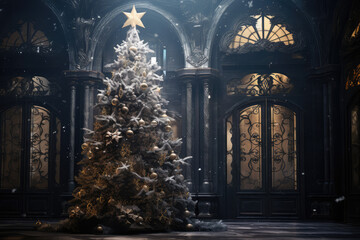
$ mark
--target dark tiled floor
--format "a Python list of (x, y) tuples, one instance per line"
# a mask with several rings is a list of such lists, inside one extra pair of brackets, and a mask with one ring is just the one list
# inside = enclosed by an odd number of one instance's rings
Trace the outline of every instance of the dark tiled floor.
[(111, 240), (131, 240), (135, 239), (139, 240), (156, 239), (160, 240), (191, 239), (201, 240), (210, 239), (260, 239), (282, 239), (287, 240), (310, 239), (360, 239), (360, 226), (349, 225), (336, 223), (312, 222), (253, 222), (225, 222), (229, 229), (224, 232), (182, 232), (160, 233), (132, 235), (127, 236), (121, 235), (101, 235), (79, 234), (49, 233), (34, 231), (31, 225), (27, 224), (4, 223), (0, 224), (0, 239), (9, 240), (37, 239), (42, 240), (52, 239), (61, 240), (67, 239), (74, 240), (91, 239), (98, 240), (102, 239)]

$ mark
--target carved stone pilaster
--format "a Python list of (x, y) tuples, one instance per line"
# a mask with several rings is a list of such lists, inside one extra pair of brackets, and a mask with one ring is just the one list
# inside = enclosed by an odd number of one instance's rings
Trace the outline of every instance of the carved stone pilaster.
[[(182, 82), (185, 89), (186, 96), (183, 104), (185, 104), (183, 116), (186, 121), (184, 132), (185, 132), (186, 154), (193, 156), (190, 169), (186, 169), (187, 172), (191, 170), (191, 175), (186, 176), (192, 178), (188, 181), (192, 183), (191, 191), (194, 198), (199, 200), (198, 210), (202, 217), (209, 217), (214, 215), (210, 212), (216, 208), (212, 205), (217, 201), (215, 195), (213, 183), (217, 182), (215, 174), (213, 174), (217, 159), (212, 147), (214, 143), (211, 136), (215, 136), (214, 127), (212, 122), (214, 105), (211, 105), (211, 94), (213, 82), (217, 79), (217, 71), (213, 69), (205, 68), (199, 69), (182, 69), (177, 72), (178, 81)], [(206, 199), (202, 197), (205, 193)]]
[[(75, 140), (81, 139), (83, 135), (82, 128), (92, 128), (93, 120), (92, 121), (93, 114), (94, 96), (94, 90), (95, 86), (100, 84), (102, 78), (104, 77), (102, 73), (97, 72), (93, 71), (65, 71), (64, 73), (65, 79), (69, 82), (70, 88), (70, 118), (69, 125), (70, 123), (69, 146), (69, 153), (68, 160), (69, 158), (68, 169), (69, 169), (68, 192), (72, 192), (75, 186), (74, 180), (75, 170), (75, 165), (78, 160), (80, 160), (76, 157), (80, 155), (80, 143)], [(76, 126), (81, 126), (81, 128), (76, 128)], [(82, 98), (77, 97), (82, 95)]]

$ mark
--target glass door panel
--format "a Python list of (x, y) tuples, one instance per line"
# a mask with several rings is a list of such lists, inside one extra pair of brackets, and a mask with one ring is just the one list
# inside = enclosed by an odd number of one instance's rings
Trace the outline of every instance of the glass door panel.
[(20, 187), (20, 181), (21, 177), (20, 173), (21, 169), (22, 141), (22, 106), (16, 106), (7, 110), (1, 114), (1, 181), (0, 183), (1, 189), (15, 189)]
[(239, 114), (239, 121), (240, 143), (239, 159), (240, 169), (240, 190), (257, 190), (262, 188), (262, 136), (261, 109), (261, 105), (253, 105), (242, 110)]
[(296, 131), (296, 116), (295, 112), (281, 105), (272, 105), (271, 109), (271, 164), (272, 190), (278, 191), (289, 190), (297, 190), (297, 176)]

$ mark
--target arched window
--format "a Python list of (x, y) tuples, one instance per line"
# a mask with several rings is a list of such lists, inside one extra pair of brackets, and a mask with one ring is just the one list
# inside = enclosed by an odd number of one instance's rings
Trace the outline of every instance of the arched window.
[(223, 52), (234, 53), (246, 53), (252, 51), (258, 51), (262, 50), (271, 51), (277, 50), (285, 52), (300, 50), (303, 46), (303, 41), (300, 34), (295, 35), (289, 25), (280, 17), (273, 15), (261, 13), (261, 14), (240, 19), (232, 26), (230, 30), (223, 35), (220, 42), (220, 47)]
[(286, 28), (286, 27), (280, 24), (272, 24), (271, 19), (275, 16), (267, 15), (259, 15), (255, 16), (250, 16), (256, 20), (256, 25), (244, 25), (240, 27), (240, 29), (230, 45), (228, 46), (231, 48), (237, 48), (242, 46), (246, 44), (253, 44), (260, 40), (266, 40), (273, 43), (278, 42), (282, 43), (285, 45), (290, 45), (294, 44), (293, 36)]
[(277, 94), (290, 92), (292, 90), (293, 86), (290, 80), (287, 76), (283, 74), (277, 73), (265, 74), (253, 73), (247, 75), (241, 79), (233, 79), (227, 83), (227, 95), (233, 95), (237, 94), (249, 96), (260, 96)]
[(46, 53), (52, 50), (52, 44), (44, 33), (38, 29), (36, 27), (33, 22), (24, 22), (20, 21), (17, 29), (13, 32), (9, 33), (7, 37), (3, 38), (0, 48), (6, 50), (14, 49), (20, 52), (25, 51), (40, 53)]

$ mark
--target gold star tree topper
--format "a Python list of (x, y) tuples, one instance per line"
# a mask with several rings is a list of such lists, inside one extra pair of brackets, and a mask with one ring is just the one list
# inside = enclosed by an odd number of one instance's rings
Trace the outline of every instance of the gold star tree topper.
[(126, 12), (123, 12), (127, 17), (128, 18), (124, 24), (122, 28), (123, 28), (130, 25), (133, 27), (136, 27), (137, 24), (139, 26), (145, 28), (141, 20), (140, 20), (146, 12), (138, 13), (137, 12), (134, 5), (133, 6), (132, 11), (130, 13)]

